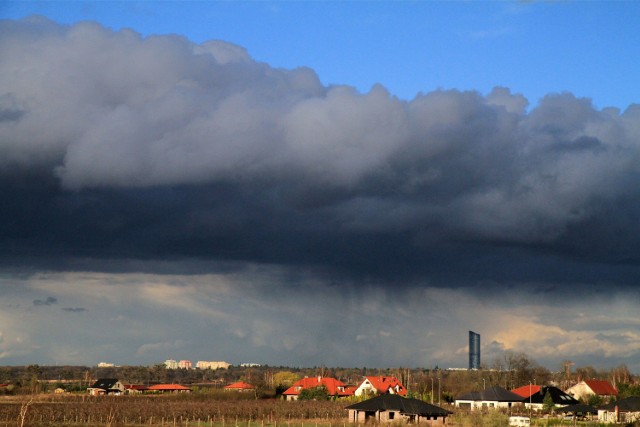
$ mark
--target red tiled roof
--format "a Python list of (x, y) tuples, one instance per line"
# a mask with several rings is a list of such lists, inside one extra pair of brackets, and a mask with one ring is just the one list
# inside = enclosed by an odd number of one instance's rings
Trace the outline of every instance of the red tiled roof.
[[(395, 376), (367, 376), (365, 377), (380, 394), (388, 393), (389, 388), (392, 388), (394, 392), (404, 397), (407, 393), (406, 389)], [(398, 391), (395, 391), (397, 387)]]
[(155, 391), (185, 391), (190, 390), (190, 389), (184, 386), (177, 384), (159, 384), (148, 387), (148, 390)]
[(539, 392), (542, 386), (538, 385), (524, 385), (524, 386), (511, 390), (512, 392), (521, 396), (524, 398), (527, 398), (534, 394)]
[(149, 389), (150, 388), (144, 385), (125, 385), (125, 389), (134, 390), (140, 390), (140, 391)]
[(253, 389), (256, 387), (252, 385), (245, 382), (240, 381), (228, 385), (223, 388), (228, 389)]
[(585, 382), (594, 393), (598, 395), (606, 395), (604, 396), (613, 395), (618, 395), (618, 391), (612, 386), (610, 382), (603, 380), (585, 380)]
[(357, 386), (347, 386), (346, 385), (344, 394), (348, 396), (354, 395), (357, 388)]
[(295, 383), (282, 394), (287, 395), (298, 395), (302, 389), (312, 388), (324, 386), (327, 390), (328, 394), (332, 396), (345, 396), (350, 395), (346, 389), (344, 383), (334, 378), (318, 377), (310, 377), (299, 380)]

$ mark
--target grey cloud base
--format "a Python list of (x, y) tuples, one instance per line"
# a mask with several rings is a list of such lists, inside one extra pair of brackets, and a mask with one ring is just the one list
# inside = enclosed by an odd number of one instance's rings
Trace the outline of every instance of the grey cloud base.
[(314, 268), (323, 275), (402, 284), (436, 282), (444, 286), (482, 281), (582, 282), (632, 284), (638, 273), (640, 198), (640, 106), (632, 105), (623, 112), (614, 109), (596, 110), (588, 99), (579, 99), (568, 93), (549, 95), (529, 110), (526, 98), (499, 87), (486, 96), (475, 92), (435, 91), (402, 101), (378, 85), (364, 95), (347, 86), (324, 87), (311, 69), (282, 70), (254, 61), (243, 48), (217, 40), (197, 45), (177, 36), (142, 37), (131, 30), (114, 32), (93, 23), (64, 26), (37, 17), (0, 23), (0, 250), (6, 266), (22, 263), (67, 269), (86, 261), (97, 269), (114, 269), (114, 261), (175, 262), (190, 260), (206, 270), (206, 261), (244, 261)]

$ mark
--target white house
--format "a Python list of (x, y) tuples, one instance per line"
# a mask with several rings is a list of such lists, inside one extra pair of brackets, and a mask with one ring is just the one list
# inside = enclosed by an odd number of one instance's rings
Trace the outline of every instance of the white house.
[(90, 387), (86, 390), (92, 395), (96, 395), (113, 394), (118, 395), (125, 392), (125, 387), (119, 380), (115, 379), (106, 378), (104, 379), (99, 379)]
[(377, 394), (398, 394), (405, 397), (407, 393), (406, 389), (395, 376), (366, 376), (360, 385), (356, 389), (354, 393), (356, 396), (360, 396), (364, 394), (368, 394), (372, 395)]
[(518, 406), (522, 405), (523, 397), (519, 395), (498, 386), (495, 386), (485, 390), (474, 392), (470, 392), (460, 396), (455, 399), (455, 406), (461, 408), (473, 410), (483, 409), (504, 408), (510, 409), (514, 406)]
[(586, 400), (590, 396), (595, 395), (603, 398), (609, 400), (618, 395), (618, 391), (610, 382), (603, 380), (585, 380), (578, 383), (566, 390), (566, 392), (575, 398), (581, 400)]

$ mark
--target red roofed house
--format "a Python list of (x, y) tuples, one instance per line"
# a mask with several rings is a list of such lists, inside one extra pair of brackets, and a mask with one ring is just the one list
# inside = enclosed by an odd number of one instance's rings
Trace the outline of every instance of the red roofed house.
[(300, 380), (295, 383), (283, 393), (287, 401), (288, 400), (297, 400), (301, 390), (325, 386), (329, 396), (336, 397), (344, 397), (352, 395), (352, 391), (348, 390), (345, 384), (337, 379), (318, 376), (319, 377), (307, 377)]
[(247, 391), (251, 391), (255, 390), (255, 386), (252, 385), (245, 382), (240, 381), (228, 385), (224, 387), (225, 392), (226, 391), (237, 391), (242, 392)]
[(528, 385), (522, 386), (521, 387), (511, 390), (512, 392), (517, 394), (523, 397), (524, 398), (528, 398), (532, 395), (539, 392), (541, 390), (541, 386), (539, 385), (532, 384)]
[(357, 397), (363, 394), (397, 394), (401, 396), (407, 396), (407, 390), (395, 376), (366, 376), (361, 384), (356, 389), (354, 393)]
[(156, 384), (158, 385), (149, 386), (147, 390), (151, 392), (172, 393), (176, 393), (191, 392), (191, 389), (181, 385), (177, 384)]
[(148, 391), (148, 387), (144, 385), (125, 385), (125, 394), (139, 394)]
[(566, 392), (577, 399), (586, 400), (589, 396), (594, 395), (604, 398), (608, 400), (618, 395), (617, 389), (609, 382), (605, 380), (584, 380), (566, 390)]
[(522, 386), (510, 391), (523, 397), (523, 402), (526, 408), (530, 408), (538, 411), (544, 409), (544, 400), (547, 394), (548, 394), (554, 404), (562, 407), (565, 406), (574, 405), (580, 403), (575, 398), (556, 387), (552, 386), (543, 386), (531, 384)]

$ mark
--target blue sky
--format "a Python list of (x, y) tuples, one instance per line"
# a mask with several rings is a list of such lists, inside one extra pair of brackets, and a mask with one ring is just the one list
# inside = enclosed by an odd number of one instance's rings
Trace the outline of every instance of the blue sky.
[(466, 367), (468, 329), (481, 333), (483, 365), (490, 367), (508, 351), (522, 352), (552, 370), (566, 360), (603, 369), (623, 364), (640, 373), (640, 287), (640, 166), (639, 3), (631, 2), (1, 2), (0, 8), (0, 135), (0, 364), (154, 364), (170, 358), (264, 363), (277, 366)]
[(527, 97), (532, 106), (547, 93), (569, 91), (579, 97), (590, 97), (598, 108), (613, 106), (623, 109), (640, 99), (640, 88), (630, 83), (640, 75), (639, 55), (640, 37), (636, 28), (640, 13), (640, 4), (630, 1), (510, 2), (496, 1), (469, 2), (457, 1), (298, 1), (282, 2), (260, 1), (181, 1), (155, 2), (111, 1), (89, 2), (28, 1), (24, 2), (2, 2), (0, 16), (15, 19), (34, 14), (41, 14), (61, 23), (72, 24), (82, 20), (94, 20), (112, 29), (131, 28), (143, 35), (160, 34), (180, 34), (197, 43), (215, 39), (234, 43), (246, 48), (254, 59), (278, 67), (292, 68), (304, 66), (314, 69), (324, 84), (348, 84), (367, 92), (375, 83), (380, 83), (400, 98), (411, 99), (419, 92), (427, 92), (440, 88), (478, 91), (485, 95), (495, 86), (504, 86)]

